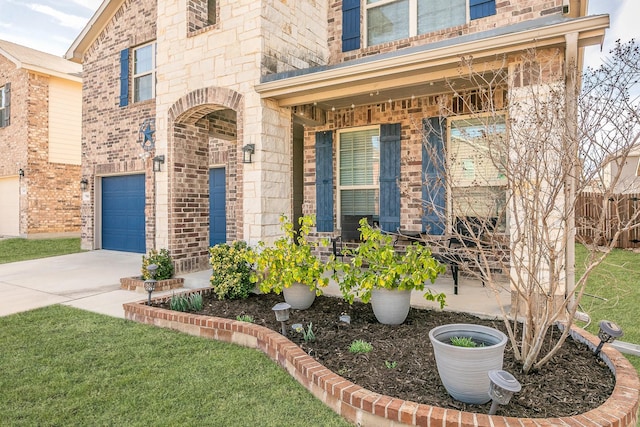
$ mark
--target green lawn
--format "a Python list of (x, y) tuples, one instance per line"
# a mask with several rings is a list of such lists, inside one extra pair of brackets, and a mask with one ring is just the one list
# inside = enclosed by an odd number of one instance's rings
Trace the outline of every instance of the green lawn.
[(10, 239), (0, 240), (0, 264), (47, 257), (74, 253), (81, 252), (80, 245), (80, 238), (33, 239), (12, 238)]
[(261, 353), (254, 350), (62, 306), (54, 306), (0, 318), (0, 370), (0, 423), (4, 426), (26, 425), (95, 426), (119, 425), (134, 426), (345, 426), (349, 424), (314, 397), (281, 368)]
[[(614, 250), (604, 262), (592, 274), (587, 283), (586, 293), (581, 302), (581, 310), (589, 314), (592, 320), (587, 329), (597, 335), (599, 321), (605, 319), (616, 323), (623, 329), (624, 335), (622, 340), (636, 344), (640, 344), (640, 322), (637, 315), (640, 304), (640, 253), (623, 250)], [(588, 253), (582, 245), (576, 245), (576, 263), (577, 275), (585, 270), (583, 261)], [(640, 373), (640, 357), (626, 356)]]

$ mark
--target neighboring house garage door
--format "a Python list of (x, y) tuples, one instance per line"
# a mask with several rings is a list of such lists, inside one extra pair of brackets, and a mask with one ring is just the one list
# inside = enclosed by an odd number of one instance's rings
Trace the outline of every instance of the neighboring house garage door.
[(132, 175), (108, 177), (102, 177), (102, 248), (112, 250), (145, 253), (145, 175), (140, 175)]
[(225, 209), (226, 199), (225, 172), (225, 168), (216, 168), (210, 169), (209, 180), (210, 214), (210, 245), (213, 246), (217, 244), (226, 242), (226, 207)]
[(11, 236), (19, 236), (19, 177), (10, 177), (8, 178), (0, 178), (0, 235)]

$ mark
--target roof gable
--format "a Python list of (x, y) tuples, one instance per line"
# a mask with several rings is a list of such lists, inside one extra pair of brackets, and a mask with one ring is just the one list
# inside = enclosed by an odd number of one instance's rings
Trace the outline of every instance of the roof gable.
[(24, 69), (75, 81), (81, 81), (82, 66), (57, 56), (43, 52), (10, 42), (2, 40), (0, 40), (0, 55), (2, 55), (15, 64), (17, 68), (24, 68)]

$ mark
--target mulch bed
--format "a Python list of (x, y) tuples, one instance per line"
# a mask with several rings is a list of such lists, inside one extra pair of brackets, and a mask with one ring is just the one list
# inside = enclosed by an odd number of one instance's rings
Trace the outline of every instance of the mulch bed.
[[(472, 323), (490, 326), (506, 332), (501, 319), (485, 320), (467, 314), (412, 308), (404, 324), (397, 326), (382, 325), (377, 322), (369, 305), (355, 302), (352, 306), (337, 297), (317, 297), (312, 307), (306, 310), (292, 310), (288, 324), (288, 338), (302, 347), (306, 352), (332, 371), (353, 382), (375, 392), (419, 403), (478, 413), (488, 413), (491, 404), (473, 405), (458, 402), (449, 396), (439, 378), (428, 333), (435, 326), (452, 323)], [(515, 360), (510, 342), (505, 351), (503, 369), (514, 375), (522, 385), (522, 390), (514, 396), (509, 405), (499, 407), (497, 414), (506, 416), (536, 418), (562, 417), (584, 413), (603, 404), (613, 391), (615, 379), (607, 366), (584, 345), (569, 338), (551, 361), (540, 370), (526, 375), (521, 372), (520, 364)], [(247, 300), (219, 301), (213, 296), (206, 295), (202, 314), (233, 319), (244, 314), (252, 316), (255, 323), (277, 331), (281, 331), (281, 325), (276, 321), (272, 308), (276, 303), (284, 301), (282, 295), (252, 295)], [(301, 334), (291, 330), (290, 325), (300, 322), (306, 329), (311, 322), (316, 338), (315, 342), (304, 343)], [(356, 338), (373, 344), (373, 351), (367, 354), (353, 354), (347, 349)], [(339, 317), (344, 312), (351, 317), (351, 324), (340, 322)], [(555, 329), (550, 335), (559, 335)]]

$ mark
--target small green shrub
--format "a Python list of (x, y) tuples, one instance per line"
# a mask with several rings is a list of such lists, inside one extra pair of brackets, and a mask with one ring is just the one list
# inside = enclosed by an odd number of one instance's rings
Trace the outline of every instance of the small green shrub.
[(306, 343), (311, 342), (315, 342), (316, 338), (314, 333), (312, 329), (312, 322), (310, 322), (306, 331), (303, 328), (302, 334), (303, 332), (303, 339)]
[(202, 310), (203, 306), (203, 298), (201, 293), (194, 293), (189, 295), (182, 294), (176, 295), (172, 295), (170, 302), (170, 306), (171, 310), (183, 312), (196, 312)]
[(254, 323), (254, 318), (250, 315), (243, 314), (245, 315), (238, 315), (236, 318), (236, 320), (250, 323)]
[(251, 261), (253, 258), (253, 251), (247, 246), (246, 242), (240, 241), (235, 241), (230, 245), (225, 243), (216, 245), (209, 249), (210, 255), (210, 263), (213, 271), (210, 282), (212, 289), (219, 300), (228, 299), (244, 299), (248, 297), (255, 286), (251, 279)]
[(373, 349), (373, 345), (365, 341), (359, 339), (352, 342), (348, 350), (352, 353), (357, 353), (355, 354), (363, 353), (367, 353), (371, 352)]
[(451, 337), (450, 340), (451, 344), (455, 346), (462, 347), (473, 348), (477, 347), (481, 347), (484, 345), (480, 345), (470, 337)]
[(145, 280), (152, 279), (147, 267), (152, 264), (156, 264), (158, 267), (154, 276), (153, 279), (158, 280), (163, 280), (172, 278), (174, 274), (174, 266), (170, 255), (168, 249), (162, 249), (159, 251), (151, 249), (148, 254), (142, 256), (142, 278)]
[(385, 365), (387, 369), (395, 369), (397, 366), (397, 362), (395, 361), (389, 361), (385, 360)]

